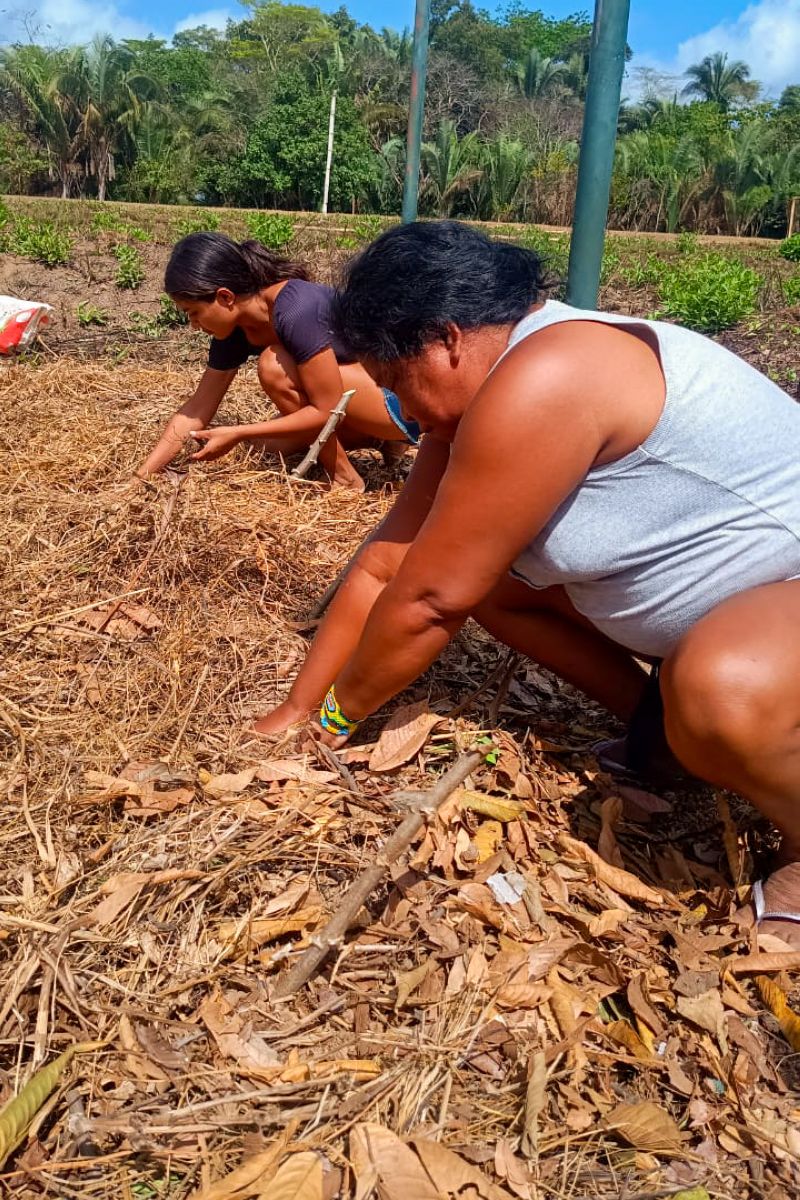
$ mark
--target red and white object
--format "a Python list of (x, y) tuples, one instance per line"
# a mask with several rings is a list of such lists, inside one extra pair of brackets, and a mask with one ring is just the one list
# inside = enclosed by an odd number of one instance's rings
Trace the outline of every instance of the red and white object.
[(0, 295), (0, 354), (7, 354), (26, 348), (33, 340), (42, 326), (46, 325), (54, 308), (46, 303), (22, 300), (14, 297)]

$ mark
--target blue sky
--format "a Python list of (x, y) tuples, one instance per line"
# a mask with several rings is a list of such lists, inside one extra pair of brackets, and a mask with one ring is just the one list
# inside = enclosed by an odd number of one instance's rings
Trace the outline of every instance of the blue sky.
[[(766, 94), (776, 96), (787, 83), (800, 83), (800, 0), (663, 0), (631, 0), (630, 43), (635, 53), (624, 92), (630, 95), (638, 90), (636, 67), (650, 67), (678, 79), (687, 65), (718, 49), (750, 63), (754, 77), (764, 82)], [(97, 32), (111, 32), (115, 37), (144, 36), (149, 32), (168, 37), (178, 28), (204, 23), (223, 27), (227, 16), (239, 16), (245, 11), (236, 0), (0, 0), (0, 40), (20, 37), (24, 22), (41, 37), (63, 42), (85, 40)], [(354, 17), (379, 27), (389, 25), (398, 28), (413, 24), (413, 0), (352, 0), (346, 5)], [(548, 15), (564, 16), (582, 7), (567, 0), (534, 0), (530, 7), (541, 7)], [(334, 10), (342, 0), (317, 0), (325, 10)], [(493, 8), (491, 0), (482, 0), (485, 7)]]

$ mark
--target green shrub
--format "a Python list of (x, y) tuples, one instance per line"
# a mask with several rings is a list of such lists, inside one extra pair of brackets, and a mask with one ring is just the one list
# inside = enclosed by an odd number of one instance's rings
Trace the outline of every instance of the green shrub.
[(128, 225), (124, 227), (124, 233), (129, 237), (140, 242), (149, 242), (153, 240), (152, 234), (141, 227), (134, 225)]
[(114, 279), (116, 286), (122, 289), (137, 289), (146, 276), (140, 251), (136, 247), (125, 244), (117, 244), (114, 248), (113, 253), (118, 263)]
[(380, 216), (367, 214), (360, 217), (348, 228), (348, 232), (338, 238), (336, 243), (339, 247), (347, 249), (355, 249), (364, 244), (373, 241), (384, 229), (384, 220)]
[(51, 267), (66, 264), (71, 260), (73, 247), (70, 233), (57, 230), (50, 221), (37, 222), (20, 216), (12, 225), (5, 240), (7, 249), (11, 252), (44, 264)]
[(157, 339), (160, 335), (162, 331), (157, 316), (149, 315), (137, 310), (132, 310), (129, 315), (128, 327), (133, 331), (142, 336), (151, 339)]
[(795, 275), (783, 282), (783, 294), (787, 305), (792, 306), (800, 306), (800, 275)]
[(121, 215), (113, 210), (103, 207), (94, 212), (91, 223), (91, 232), (121, 232), (125, 230), (126, 224)]
[(693, 254), (697, 252), (699, 248), (699, 241), (695, 232), (683, 231), (676, 236), (676, 246), (678, 253), (684, 255)]
[(182, 238), (191, 234), (200, 232), (215, 231), (219, 229), (220, 217), (215, 213), (198, 210), (192, 215), (176, 220), (173, 226), (176, 237)]
[(534, 250), (541, 258), (546, 269), (558, 278), (565, 279), (568, 268), (570, 243), (568, 235), (553, 234), (531, 227), (515, 240), (526, 248)]
[(187, 313), (180, 309), (168, 294), (162, 294), (159, 300), (159, 311), (156, 319), (160, 327), (167, 328), (183, 326), (188, 324), (188, 317)]
[(790, 261), (795, 262), (800, 261), (800, 233), (796, 233), (782, 241), (778, 247), (778, 251), (781, 256)]
[(86, 301), (79, 303), (76, 310), (76, 314), (78, 322), (81, 327), (87, 327), (91, 325), (104, 326), (108, 320), (108, 314), (105, 310)]
[(718, 253), (711, 252), (700, 256), (662, 263), (656, 280), (661, 307), (656, 316), (667, 316), (690, 328), (706, 333), (715, 333), (732, 326), (755, 311), (763, 280), (760, 275), (737, 260), (728, 258)]
[(8, 207), (2, 199), (0, 199), (0, 228), (3, 228), (9, 224), (11, 220), (11, 213)]
[(262, 212), (255, 212), (246, 214), (246, 222), (250, 236), (269, 249), (276, 250), (282, 250), (290, 243), (294, 235), (294, 222), (292, 218), (281, 214)]

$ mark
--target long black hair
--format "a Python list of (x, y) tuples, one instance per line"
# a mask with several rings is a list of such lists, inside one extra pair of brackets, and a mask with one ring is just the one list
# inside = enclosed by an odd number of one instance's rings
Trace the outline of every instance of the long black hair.
[(468, 226), (455, 221), (416, 222), (392, 228), (381, 235), (349, 264), (335, 301), (333, 326), (358, 358), (385, 362), (417, 355), (429, 343), (442, 335), (449, 321), (466, 330), (491, 325), (518, 323), (550, 285), (538, 254), (516, 245), (492, 240)]
[(270, 251), (258, 241), (250, 240), (238, 243), (223, 234), (214, 232), (197, 232), (184, 237), (173, 249), (165, 271), (165, 291), (171, 296), (187, 300), (212, 300), (218, 288), (226, 288), (238, 296), (248, 296), (285, 279), (308, 279), (308, 273), (303, 265)]

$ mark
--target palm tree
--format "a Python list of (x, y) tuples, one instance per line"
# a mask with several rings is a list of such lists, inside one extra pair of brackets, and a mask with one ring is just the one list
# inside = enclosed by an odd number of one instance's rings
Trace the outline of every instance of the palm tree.
[(482, 169), (478, 161), (479, 148), (476, 136), (473, 132), (459, 139), (453, 122), (445, 120), (440, 124), (434, 143), (424, 143), (421, 148), (421, 158), (423, 171), (422, 191), (432, 196), (439, 216), (449, 216), (458, 195), (466, 190), (482, 176)]
[(532, 165), (532, 152), (521, 142), (504, 134), (485, 145), (483, 152), (483, 174), (478, 191), (478, 208), (482, 219), (509, 219), (518, 213), (520, 195), (524, 181), (529, 176)]
[(516, 65), (516, 79), (521, 94), (528, 100), (538, 99), (553, 94), (565, 81), (568, 71), (567, 64), (556, 62), (551, 58), (543, 56), (537, 48), (531, 48), (525, 59)]
[(105, 200), (108, 182), (113, 180), (115, 173), (115, 156), (125, 143), (131, 141), (148, 103), (159, 95), (158, 85), (148, 76), (133, 69), (134, 56), (130, 50), (106, 36), (96, 38), (87, 49), (82, 47), (72, 52), (59, 79), (59, 91), (69, 98), (78, 120), (78, 140), (85, 158), (87, 175), (96, 179), (98, 200)]
[(77, 134), (77, 123), (68, 100), (60, 86), (60, 77), (65, 63), (65, 53), (34, 45), (10, 47), (0, 52), (0, 84), (15, 100), (32, 131), (41, 141), (46, 151), (50, 176), (59, 179), (62, 198), (66, 198), (76, 187), (80, 174), (79, 148)]
[(750, 68), (746, 63), (740, 60), (729, 62), (727, 53), (717, 52), (703, 58), (702, 62), (690, 66), (685, 73), (689, 81), (683, 89), (682, 95), (693, 96), (715, 103), (727, 111), (736, 100), (753, 98), (758, 90), (758, 84), (750, 80)]

